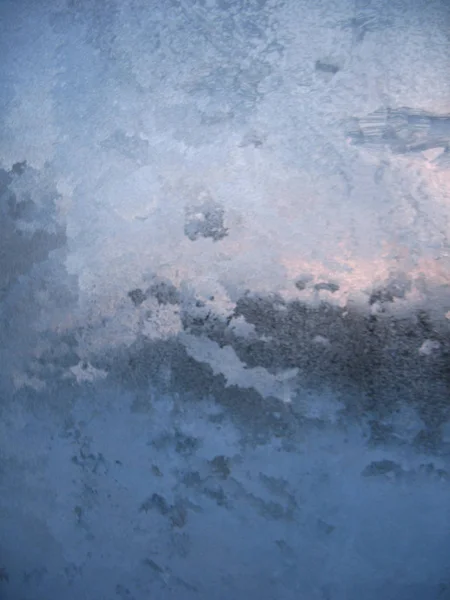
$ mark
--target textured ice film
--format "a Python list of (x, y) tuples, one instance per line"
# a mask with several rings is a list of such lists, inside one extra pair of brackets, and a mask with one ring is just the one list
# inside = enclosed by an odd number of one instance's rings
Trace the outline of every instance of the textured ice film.
[(449, 600), (450, 596), (450, 6), (442, 0), (0, 0), (0, 598), (12, 600)]

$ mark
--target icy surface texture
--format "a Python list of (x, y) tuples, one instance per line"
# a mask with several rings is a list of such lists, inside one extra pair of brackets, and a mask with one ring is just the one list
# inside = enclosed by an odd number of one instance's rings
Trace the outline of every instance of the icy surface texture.
[(442, 600), (450, 597), (450, 65), (450, 7), (440, 1), (284, 0), (1, 0), (0, 13), (0, 598), (7, 600), (88, 599), (157, 600)]

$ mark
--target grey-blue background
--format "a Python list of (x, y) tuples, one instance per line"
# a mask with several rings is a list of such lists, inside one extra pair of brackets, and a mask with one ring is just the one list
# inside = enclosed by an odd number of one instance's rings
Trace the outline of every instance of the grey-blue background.
[(52, 0), (37, 2), (0, 0), (0, 597), (5, 600), (100, 599), (417, 600), (450, 599), (450, 245), (450, 9), (443, 1), (281, 0)]

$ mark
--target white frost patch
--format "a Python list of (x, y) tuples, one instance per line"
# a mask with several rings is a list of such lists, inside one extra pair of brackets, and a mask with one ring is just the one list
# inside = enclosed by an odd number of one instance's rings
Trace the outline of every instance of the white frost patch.
[(330, 340), (327, 338), (321, 335), (316, 335), (312, 340), (314, 344), (326, 347), (330, 346)]
[(167, 339), (177, 334), (182, 331), (182, 324), (179, 312), (179, 307), (171, 305), (160, 305), (155, 301), (156, 306), (150, 310), (150, 315), (144, 322), (142, 332), (144, 336), (150, 339)]
[(236, 335), (240, 337), (247, 338), (251, 335), (255, 333), (255, 326), (252, 324), (247, 322), (244, 317), (241, 315), (237, 317), (232, 319), (231, 320), (229, 326), (230, 330)]
[(185, 346), (188, 353), (197, 361), (208, 364), (212, 369), (215, 375), (221, 374), (226, 378), (227, 386), (235, 385), (245, 389), (254, 388), (263, 398), (274, 397), (288, 403), (291, 401), (298, 369), (291, 369), (275, 375), (271, 374), (263, 367), (248, 368), (240, 360), (231, 346), (221, 348), (217, 343), (205, 338), (200, 338), (186, 334), (181, 334), (179, 338)]
[(438, 341), (429, 339), (426, 339), (422, 344), (418, 351), (422, 356), (429, 356), (440, 349), (441, 345)]
[(444, 144), (443, 147), (431, 148), (423, 151), (422, 154), (427, 161), (433, 163), (442, 153), (445, 148)]
[(107, 376), (107, 372), (103, 370), (94, 367), (88, 363), (79, 362), (76, 366), (70, 368), (71, 373), (76, 377), (77, 383), (92, 382), (99, 379), (105, 379)]

